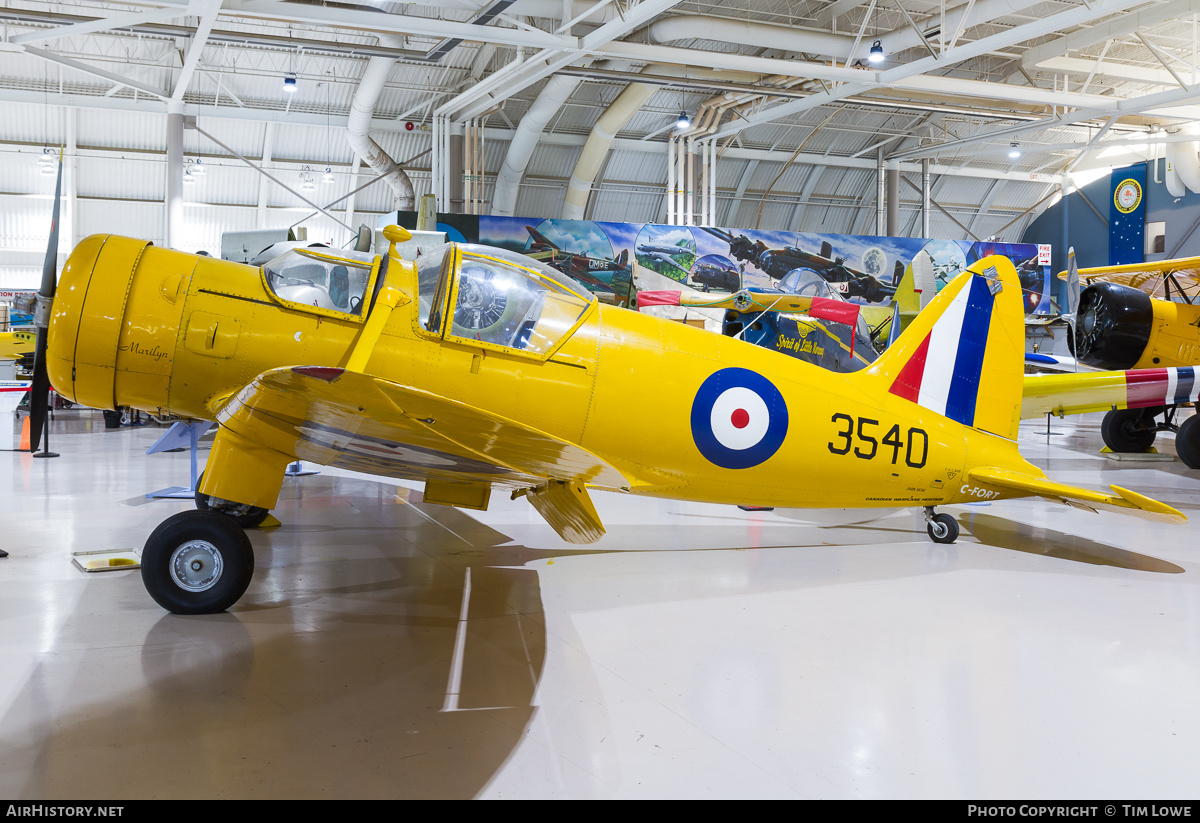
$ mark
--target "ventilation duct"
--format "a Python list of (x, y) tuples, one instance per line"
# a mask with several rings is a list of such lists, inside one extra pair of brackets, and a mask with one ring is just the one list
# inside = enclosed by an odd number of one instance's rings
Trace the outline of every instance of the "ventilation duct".
[[(562, 213), (563, 219), (582, 219), (592, 187), (601, 165), (615, 137), (643, 105), (662, 87), (658, 84), (633, 82), (626, 87), (600, 117), (590, 133), (577, 161), (569, 181)], [(761, 77), (755, 74), (691, 69), (679, 66), (657, 65), (647, 67), (642, 72), (647, 75), (701, 77), (738, 82), (757, 82)]]
[(1186, 193), (1185, 187), (1194, 192), (1200, 192), (1200, 142), (1175, 142), (1166, 144), (1166, 155), (1168, 171), (1167, 178), (1168, 191), (1175, 197), (1179, 197)]
[(578, 77), (554, 75), (547, 82), (529, 109), (521, 119), (510, 143), (505, 160), (496, 178), (491, 214), (498, 216), (513, 216), (519, 191), (519, 185), (540, 136), (549, 121), (562, 106), (583, 80)]
[[(383, 176), (393, 191), (393, 210), (413, 210), (415, 206), (415, 194), (411, 181), (406, 173), (368, 134), (374, 109), (395, 60), (395, 57), (371, 57), (353, 98), (347, 124), (347, 137), (352, 150), (377, 173)], [(404, 40), (400, 37), (379, 32), (377, 37), (381, 45), (399, 48)]]

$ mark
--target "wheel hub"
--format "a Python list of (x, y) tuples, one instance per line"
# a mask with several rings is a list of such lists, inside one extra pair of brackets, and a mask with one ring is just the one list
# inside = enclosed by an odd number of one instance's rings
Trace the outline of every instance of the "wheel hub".
[(181, 545), (173, 552), (169, 565), (171, 577), (174, 583), (183, 589), (192, 592), (206, 591), (216, 584), (221, 577), (223, 566), (221, 554), (213, 544), (202, 540), (192, 540)]

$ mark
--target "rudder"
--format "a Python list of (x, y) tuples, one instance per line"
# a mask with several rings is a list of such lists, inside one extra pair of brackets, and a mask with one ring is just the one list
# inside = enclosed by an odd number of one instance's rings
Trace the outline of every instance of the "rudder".
[(992, 256), (976, 262), (951, 282), (912, 322), (908, 329), (862, 374), (864, 379), (881, 381), (881, 389), (963, 424), (1011, 439), (1016, 439), (1023, 385), (1024, 315), (1021, 287), (1014, 265), (1004, 256)]

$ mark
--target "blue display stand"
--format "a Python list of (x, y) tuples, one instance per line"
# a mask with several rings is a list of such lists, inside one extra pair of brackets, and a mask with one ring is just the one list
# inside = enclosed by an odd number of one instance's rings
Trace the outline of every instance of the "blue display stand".
[(175, 486), (147, 493), (145, 498), (194, 499), (199, 475), (197, 441), (215, 425), (208, 421), (178, 421), (147, 450), (147, 455), (186, 447), (190, 448), (190, 483), (188, 487)]

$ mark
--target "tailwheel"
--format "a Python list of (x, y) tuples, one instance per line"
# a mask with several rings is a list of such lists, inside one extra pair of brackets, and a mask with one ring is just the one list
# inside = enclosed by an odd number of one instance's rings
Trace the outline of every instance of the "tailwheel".
[(202, 494), (199, 489), (203, 481), (203, 472), (196, 481), (195, 505), (197, 510), (217, 512), (229, 517), (244, 529), (255, 528), (265, 521), (270, 512), (266, 508), (236, 503), (232, 501), (220, 501), (219, 505), (214, 505), (209, 495)]
[(222, 612), (237, 602), (247, 588), (253, 575), (254, 561), (252, 545), (243, 530), (231, 517), (211, 511), (187, 511), (172, 516), (158, 526), (147, 540), (142, 555), (142, 580), (149, 594), (162, 607), (175, 614), (209, 614)]
[(926, 509), (927, 531), (931, 539), (936, 543), (949, 544), (955, 542), (960, 532), (957, 522), (951, 515), (943, 513), (937, 514), (933, 513), (932, 509)]
[(1200, 469), (1200, 414), (1187, 418), (1179, 427), (1176, 436), (1176, 452), (1182, 462), (1190, 469)]

